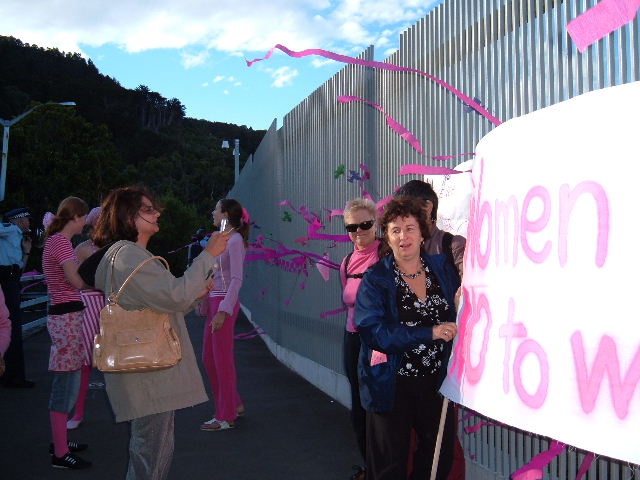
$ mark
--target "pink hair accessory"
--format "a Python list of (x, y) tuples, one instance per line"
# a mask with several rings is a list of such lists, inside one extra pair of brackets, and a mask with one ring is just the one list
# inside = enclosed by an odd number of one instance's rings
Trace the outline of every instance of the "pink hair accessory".
[(100, 213), (101, 207), (93, 207), (95, 208), (91, 209), (86, 218), (85, 223), (86, 225), (90, 225), (95, 226), (96, 223), (98, 219)]
[(54, 214), (51, 212), (47, 211), (44, 215), (43, 218), (42, 223), (45, 228), (46, 230), (52, 222), (54, 218)]
[(242, 207), (242, 214), (241, 221), (245, 224), (249, 224), (250, 222), (250, 216), (246, 208)]

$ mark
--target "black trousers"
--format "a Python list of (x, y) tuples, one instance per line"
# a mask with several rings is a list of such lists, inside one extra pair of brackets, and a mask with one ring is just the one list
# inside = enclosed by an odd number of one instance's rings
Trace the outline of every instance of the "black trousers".
[[(383, 413), (367, 412), (367, 480), (425, 480), (429, 478), (443, 401), (443, 397), (435, 390), (435, 380), (431, 378), (397, 376), (395, 399), (392, 411)], [(452, 406), (450, 403), (446, 418), (438, 466), (437, 480), (445, 480), (451, 468), (453, 458), (455, 429)], [(411, 429), (416, 431), (418, 448), (413, 457), (413, 466), (411, 475), (407, 476)]]
[(357, 443), (363, 460), (366, 458), (366, 412), (362, 407), (360, 400), (359, 385), (357, 369), (359, 355), (361, 344), (359, 333), (353, 333), (345, 330), (343, 349), (344, 368), (350, 385), (352, 407), (350, 412), (351, 420)]
[(22, 336), (22, 327), (20, 303), (21, 296), (20, 292), (21, 288), (19, 279), (5, 279), (0, 284), (4, 293), (6, 305), (9, 311), (11, 323), (11, 342), (4, 356), (6, 368), (3, 380), (12, 380), (21, 381), (25, 379), (25, 371), (23, 347)]

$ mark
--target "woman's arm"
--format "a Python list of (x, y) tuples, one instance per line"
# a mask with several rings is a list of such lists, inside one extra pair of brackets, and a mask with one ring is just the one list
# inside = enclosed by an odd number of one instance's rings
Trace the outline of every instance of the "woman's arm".
[(63, 271), (68, 282), (75, 288), (79, 289), (88, 288), (78, 273), (78, 264), (70, 258), (62, 264)]
[[(181, 277), (176, 278), (159, 260), (148, 262), (135, 276), (127, 286), (120, 300), (123, 307), (129, 309), (150, 308), (158, 312), (166, 313), (185, 312), (190, 310), (194, 302), (207, 286), (210, 277), (217, 268), (214, 258), (207, 253), (202, 252), (194, 261)], [(131, 244), (127, 244), (116, 254), (115, 269), (115, 291), (119, 288), (131, 272), (144, 260), (149, 257), (150, 253), (141, 247)], [(108, 278), (111, 274), (111, 264), (103, 270)]]
[(225, 280), (228, 282), (227, 291), (223, 300), (219, 305), (218, 312), (224, 312), (231, 316), (237, 301), (242, 284), (243, 276), (243, 269), (245, 254), (245, 248), (241, 234), (235, 234), (229, 241), (227, 245), (227, 250), (229, 258), (230, 270), (230, 278)]

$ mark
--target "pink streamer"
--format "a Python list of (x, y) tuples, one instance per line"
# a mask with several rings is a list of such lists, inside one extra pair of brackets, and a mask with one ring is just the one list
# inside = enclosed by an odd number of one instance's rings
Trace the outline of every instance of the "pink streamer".
[(496, 126), (501, 124), (502, 122), (492, 115), (482, 106), (452, 86), (441, 80), (423, 71), (417, 69), (395, 65), (383, 62), (359, 59), (321, 49), (309, 49), (298, 52), (289, 49), (281, 44), (277, 44), (267, 52), (263, 58), (258, 58), (250, 61), (246, 61), (248, 67), (258, 61), (269, 59), (275, 49), (279, 49), (286, 54), (294, 58), (300, 58), (312, 55), (316, 55), (344, 63), (358, 65), (396, 72), (411, 72), (424, 76), (453, 93), (461, 100), (486, 118)]
[(469, 156), (475, 156), (475, 152), (469, 152), (465, 153), (453, 155), (437, 156), (431, 156), (432, 159), (439, 161), (444, 161), (455, 158)]
[(341, 313), (347, 311), (347, 308), (348, 307), (344, 306), (338, 309), (324, 312), (320, 314), (320, 318), (324, 319), (325, 318), (327, 317), (336, 315)]
[(462, 172), (445, 167), (431, 166), (415, 164), (411, 164), (409, 165), (403, 165), (400, 169), (398, 175), (400, 176), (412, 174), (423, 175), (437, 175), (458, 174)]
[(501, 424), (491, 422), (483, 421), (482, 421), (472, 426), (465, 427), (465, 429), (464, 429), (467, 434), (476, 433), (481, 427), (486, 426), (498, 426)]
[(585, 456), (576, 476), (576, 480), (581, 480), (584, 475), (589, 469), (592, 463), (595, 458), (595, 454), (591, 452)]
[(535, 480), (543, 478), (542, 470), (557, 456), (566, 448), (566, 444), (553, 440), (548, 450), (537, 455), (528, 463), (516, 471), (510, 476), (514, 480)]
[(640, 0), (602, 0), (594, 6), (571, 21), (567, 26), (567, 31), (575, 43), (579, 52), (583, 52), (587, 47), (630, 22), (633, 21), (640, 6)]
[(422, 148), (419, 141), (411, 132), (385, 112), (383, 108), (376, 103), (368, 101), (356, 96), (340, 95), (337, 98), (340, 103), (348, 103), (353, 101), (357, 101), (365, 103), (373, 107), (379, 111), (384, 115), (387, 125), (395, 132), (412, 146), (419, 154), (424, 155)]

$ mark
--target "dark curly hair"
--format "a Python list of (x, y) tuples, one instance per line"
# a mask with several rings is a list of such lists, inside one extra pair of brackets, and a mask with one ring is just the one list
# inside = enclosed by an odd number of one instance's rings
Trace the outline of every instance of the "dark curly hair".
[(115, 189), (110, 192), (102, 204), (99, 217), (92, 235), (92, 239), (95, 245), (100, 248), (117, 241), (122, 240), (128, 240), (136, 243), (138, 237), (138, 232), (135, 225), (135, 219), (142, 205), (142, 198), (147, 197), (156, 209), (160, 210), (155, 204), (154, 197), (147, 188), (140, 186), (130, 186)]
[(379, 256), (382, 257), (392, 252), (388, 242), (388, 224), (399, 218), (404, 218), (412, 216), (417, 220), (422, 237), (426, 240), (430, 237), (428, 226), (428, 219), (424, 210), (422, 201), (413, 197), (405, 196), (401, 196), (393, 199), (385, 206), (384, 211), (379, 221), (382, 234), (381, 244), (379, 250)]
[(406, 196), (420, 199), (424, 202), (429, 200), (432, 204), (431, 219), (434, 223), (437, 219), (438, 201), (438, 197), (431, 184), (420, 180), (411, 180), (400, 187), (394, 194), (394, 198)]

